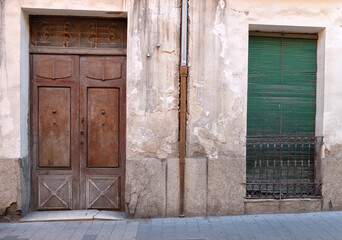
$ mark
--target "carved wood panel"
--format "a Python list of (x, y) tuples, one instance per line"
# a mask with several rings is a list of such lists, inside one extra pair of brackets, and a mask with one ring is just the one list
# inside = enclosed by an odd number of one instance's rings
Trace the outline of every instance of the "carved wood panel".
[(69, 56), (61, 55), (40, 55), (40, 57), (34, 58), (33, 76), (37, 82), (43, 82), (66, 81), (75, 80), (77, 73), (75, 73), (79, 70), (75, 68), (75, 64), (74, 59)]
[(87, 176), (86, 200), (87, 208), (90, 209), (116, 209), (120, 208), (119, 196), (119, 191), (120, 181), (119, 177), (115, 176)]
[(58, 79), (69, 78), (72, 76), (72, 62), (54, 57), (49, 59), (37, 61), (35, 66), (36, 74), (37, 77), (45, 78), (54, 80)]
[(38, 210), (61, 209), (72, 209), (72, 176), (38, 176)]
[(112, 61), (104, 59), (100, 60), (97, 60), (87, 61), (86, 76), (91, 79), (98, 80), (106, 81), (121, 78), (121, 67), (122, 67), (120, 62)]

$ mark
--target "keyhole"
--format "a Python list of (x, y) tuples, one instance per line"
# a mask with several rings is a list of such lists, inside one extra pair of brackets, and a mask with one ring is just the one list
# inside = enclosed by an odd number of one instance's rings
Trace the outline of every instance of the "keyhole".
[(53, 112), (51, 113), (56, 114), (56, 110), (55, 109), (51, 111)]
[(104, 109), (103, 111), (102, 109), (101, 114), (104, 115), (105, 113)]
[(105, 122), (102, 122), (102, 126), (106, 125), (105, 124)]

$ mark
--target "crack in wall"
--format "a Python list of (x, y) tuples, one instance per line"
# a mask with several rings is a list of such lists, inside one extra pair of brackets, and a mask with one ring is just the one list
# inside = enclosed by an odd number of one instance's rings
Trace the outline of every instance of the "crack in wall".
[(130, 215), (133, 216), (136, 214), (140, 201), (139, 201), (142, 196), (143, 198), (146, 194), (146, 189), (147, 189), (141, 181), (137, 179), (136, 181), (140, 184), (132, 184), (135, 188), (139, 188), (139, 186), (143, 188), (139, 190), (137, 190), (129, 194), (129, 198), (127, 203), (126, 201), (127, 210)]

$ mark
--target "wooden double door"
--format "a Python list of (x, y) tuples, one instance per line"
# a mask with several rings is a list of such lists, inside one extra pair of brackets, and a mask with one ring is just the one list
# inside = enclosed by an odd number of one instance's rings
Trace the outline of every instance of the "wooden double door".
[(101, 209), (124, 210), (125, 158), (125, 140), (126, 78), (126, 56), (92, 56), (32, 54), (31, 59), (31, 117), (32, 167), (31, 210), (86, 209)]

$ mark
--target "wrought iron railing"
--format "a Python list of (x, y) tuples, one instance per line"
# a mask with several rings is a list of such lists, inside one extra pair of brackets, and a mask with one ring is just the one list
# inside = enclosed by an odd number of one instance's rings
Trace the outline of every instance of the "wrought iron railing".
[(317, 164), (319, 160), (319, 154), (322, 144), (323, 137), (303, 136), (248, 136), (246, 144), (247, 156), (246, 166), (247, 171), (246, 182), (246, 198), (252, 199), (269, 198), (275, 199), (292, 198), (303, 198), (308, 197), (312, 198), (321, 196), (321, 189), (322, 183), (317, 177)]

